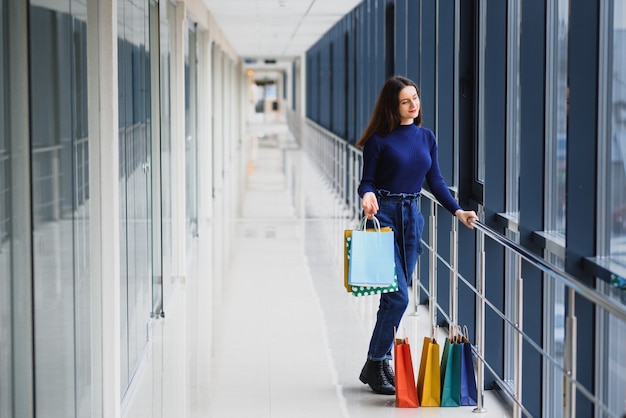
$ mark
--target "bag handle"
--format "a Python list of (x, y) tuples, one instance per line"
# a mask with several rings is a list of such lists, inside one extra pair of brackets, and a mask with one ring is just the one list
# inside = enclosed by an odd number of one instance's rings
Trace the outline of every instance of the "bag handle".
[(431, 342), (435, 344), (437, 341), (439, 327), (440, 326), (436, 325), (432, 327), (431, 332)]
[(404, 326), (404, 337), (400, 339), (397, 338), (397, 327), (394, 326), (393, 328), (394, 332), (394, 342), (396, 345), (401, 344), (406, 344), (408, 339), (408, 338), (406, 335), (406, 329)]
[[(367, 221), (368, 219), (367, 217), (363, 217), (360, 222), (359, 226), (359, 230), (364, 231), (366, 230)], [(380, 228), (381, 229), (379, 220), (374, 216), (373, 216), (372, 220), (374, 223), (375, 228), (376, 232), (380, 232)]]
[(470, 343), (468, 330), (467, 325), (464, 325), (463, 328), (463, 333), (462, 338), (463, 336), (463, 342), (466, 343)]
[(456, 343), (459, 337), (459, 329), (457, 325), (451, 324), (449, 328), (448, 340), (452, 343)]

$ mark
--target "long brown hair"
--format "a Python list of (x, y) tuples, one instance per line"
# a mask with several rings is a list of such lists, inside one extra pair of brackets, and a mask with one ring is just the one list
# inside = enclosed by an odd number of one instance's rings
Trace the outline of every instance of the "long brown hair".
[[(363, 148), (367, 141), (373, 134), (386, 135), (390, 133), (399, 125), (401, 121), (399, 113), (399, 94), (401, 90), (408, 86), (413, 86), (416, 90), (419, 98), (419, 89), (415, 83), (409, 79), (401, 76), (394, 76), (387, 79), (380, 92), (370, 121), (356, 145)], [(414, 120), (415, 125), (420, 126), (422, 122), (422, 110), (421, 105), (417, 116)]]

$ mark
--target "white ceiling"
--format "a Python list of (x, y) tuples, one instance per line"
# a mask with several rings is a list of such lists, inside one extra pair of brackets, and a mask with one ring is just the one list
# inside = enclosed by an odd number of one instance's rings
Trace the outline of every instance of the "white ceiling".
[(274, 59), (281, 61), (299, 56), (304, 53), (330, 28), (363, 0), (203, 0), (206, 6), (235, 51), (241, 58)]

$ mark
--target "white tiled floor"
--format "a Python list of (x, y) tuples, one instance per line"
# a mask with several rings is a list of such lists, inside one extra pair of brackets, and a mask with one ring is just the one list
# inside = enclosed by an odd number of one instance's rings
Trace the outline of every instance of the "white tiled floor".
[[(485, 393), (486, 414), (473, 414), (473, 407), (400, 409), (394, 406), (395, 397), (375, 394), (357, 379), (364, 361), (377, 306), (377, 297), (356, 298), (344, 291), (342, 283), (343, 272), (342, 243), (343, 229), (354, 227), (354, 222), (346, 217), (310, 161), (290, 140), (284, 125), (265, 126), (255, 125), (249, 129), (256, 143), (249, 162), (241, 216), (235, 220), (231, 259), (219, 295), (219, 311), (213, 313), (211, 337), (186, 335), (197, 342), (187, 347), (204, 347), (196, 341), (211, 338), (212, 358), (202, 357), (208, 351), (187, 353), (194, 360), (185, 362), (192, 369), (185, 372), (185, 405), (177, 407), (178, 415), (170, 415), (160, 406), (144, 406), (153, 413), (139, 413), (136, 406), (129, 407), (126, 416), (177, 416), (240, 418), (349, 417), (505, 417), (511, 415), (500, 406), (497, 396)], [(422, 338), (429, 330), (426, 308), (415, 313), (408, 311), (401, 326), (410, 339), (415, 370), (418, 366)], [(153, 380), (152, 395), (163, 387), (168, 361), (148, 361), (142, 380)], [(202, 317), (202, 312), (191, 312), (187, 309), (186, 318)], [(192, 329), (187, 326), (187, 333), (204, 332), (202, 325)], [(191, 291), (187, 290), (183, 300), (190, 298)]]

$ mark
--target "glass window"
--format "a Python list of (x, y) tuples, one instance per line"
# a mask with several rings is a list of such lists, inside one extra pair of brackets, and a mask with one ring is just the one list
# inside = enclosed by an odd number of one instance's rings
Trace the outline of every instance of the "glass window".
[[(162, 295), (161, 303), (169, 298), (173, 290), (173, 286), (171, 278), (173, 273), (172, 259), (173, 255), (172, 238), (172, 212), (173, 202), (172, 175), (173, 171), (171, 125), (173, 116), (170, 108), (173, 98), (170, 94), (172, 90), (171, 85), (173, 73), (173, 59), (176, 55), (176, 39), (175, 26), (176, 6), (169, 1), (159, 5), (160, 27), (160, 102), (161, 106), (160, 113), (160, 159), (161, 163), (160, 180), (161, 193), (160, 197), (161, 213), (161, 252), (162, 258), (160, 283)], [(160, 279), (155, 276), (157, 281)]]
[(506, 212), (517, 217), (519, 210), (519, 186), (520, 164), (520, 74), (520, 30), (521, 20), (520, 1), (509, 1), (507, 29), (508, 34), (507, 57), (507, 151), (506, 171), (507, 187)]
[(12, 332), (11, 319), (11, 228), (10, 207), (11, 198), (10, 175), (10, 152), (6, 120), (10, 120), (7, 114), (8, 108), (6, 101), (7, 94), (6, 89), (7, 85), (8, 63), (6, 59), (8, 52), (6, 43), (5, 2), (0, 2), (0, 9), (0, 416), (13, 416), (12, 399), (12, 341), (11, 336)]
[(608, 191), (609, 196), (610, 248), (610, 257), (626, 266), (626, 2), (618, 1), (614, 4), (612, 40), (613, 49), (611, 58), (613, 62), (608, 81), (612, 86), (610, 94), (609, 109), (611, 114), (609, 116), (611, 136), (612, 141), (609, 150), (610, 156), (609, 160), (611, 168), (608, 175), (610, 187)]
[[(568, 102), (569, 98), (568, 77), (568, 60), (569, 0), (551, 0), (546, 10), (546, 86), (545, 171), (545, 230), (550, 241), (555, 243), (557, 248), (564, 247), (566, 204), (565, 194), (566, 182), (566, 161)], [(555, 361), (562, 367), (564, 354), (565, 334), (565, 286), (546, 274), (543, 300), (544, 348)], [(563, 376), (559, 367), (544, 359), (543, 379), (545, 383), (543, 390), (545, 401), (542, 405), (543, 415), (558, 417), (563, 416)], [(563, 267), (564, 263), (563, 255), (546, 250), (544, 255), (550, 262), (559, 267)]]
[[(521, 13), (519, 1), (514, 0), (508, 3), (507, 16), (507, 104), (506, 126), (507, 132), (506, 177), (507, 181), (506, 188), (506, 211), (514, 219), (518, 219), (519, 209), (520, 143), (520, 68), (519, 64), (520, 58), (520, 37)], [(516, 282), (518, 273), (517, 256), (508, 251), (506, 257), (507, 279), (505, 283), (506, 301), (505, 313), (510, 320), (515, 322), (516, 292)], [(505, 326), (505, 364), (504, 379), (513, 387), (513, 379), (515, 368), (515, 331), (509, 326)], [(508, 238), (515, 242), (519, 242), (519, 232), (507, 230), (506, 234)]]
[[(607, 68), (609, 88), (608, 106), (609, 114), (606, 119), (609, 124), (611, 143), (608, 147), (610, 169), (608, 176), (607, 204), (609, 211), (608, 229), (607, 234), (610, 238), (609, 250), (611, 258), (626, 267), (626, 1), (614, 1), (613, 6), (612, 20), (609, 16), (609, 33), (608, 40), (612, 47), (609, 51), (609, 60), (613, 64)], [(626, 325), (609, 314), (604, 314), (602, 318), (604, 322), (602, 352), (604, 363), (598, 366), (608, 371), (602, 386), (605, 392), (603, 399), (611, 412), (621, 416), (626, 406), (624, 399), (626, 388), (626, 378), (623, 371), (626, 367), (626, 350), (623, 343), (626, 337)], [(612, 297), (620, 298), (623, 304), (626, 300), (626, 290), (611, 288), (606, 284), (601, 283), (599, 287)]]
[[(566, 329), (566, 295), (567, 289), (564, 284), (550, 275), (546, 274), (543, 287), (544, 291), (543, 300), (544, 324), (543, 328), (544, 348), (557, 364), (544, 359), (543, 381), (544, 383), (543, 392), (545, 400), (542, 405), (542, 415), (556, 418), (564, 416), (563, 403), (564, 383), (565, 377), (562, 371), (566, 366), (564, 362)], [(544, 255), (549, 262), (564, 270), (564, 257), (545, 250)]]
[[(197, 75), (197, 35), (193, 23), (188, 23), (189, 26), (186, 32), (185, 53), (185, 99), (186, 133), (185, 149), (186, 161), (186, 197), (187, 203), (186, 207), (188, 238), (195, 236), (197, 232), (198, 191), (197, 156)], [(188, 245), (186, 250), (190, 251), (192, 247)]]
[(34, 311), (36, 415), (52, 417), (83, 416), (89, 415), (91, 400), (91, 336), (89, 258), (88, 141), (86, 106), (87, 100), (86, 3), (76, 0), (68, 0), (63, 2), (56, 2), (54, 11), (47, 2), (32, 2), (29, 10), (31, 146), (31, 172), (33, 239), (33, 270)]
[[(148, 13), (148, 22), (149, 40), (147, 44), (148, 51), (146, 83), (149, 99), (149, 104), (147, 108), (150, 128), (148, 134), (150, 138), (149, 163), (150, 178), (149, 199), (151, 210), (151, 220), (161, 219), (161, 194), (160, 190), (161, 178), (161, 160), (160, 156), (161, 150), (160, 144), (161, 138), (161, 116), (159, 98), (161, 96), (160, 69), (161, 58), (160, 53), (160, 40), (159, 36), (160, 30), (159, 12), (158, 3), (150, 2)], [(162, 303), (162, 287), (161, 283), (162, 267), (161, 222), (151, 222), (150, 234), (152, 261), (152, 303), (151, 316), (161, 315)]]
[(150, 320), (152, 279), (151, 266), (151, 209), (149, 155), (151, 150), (150, 137), (151, 124), (148, 117), (150, 102), (148, 67), (149, 57), (147, 45), (149, 38), (149, 11), (147, 2), (119, 1), (118, 14), (118, 73), (120, 181), (119, 187), (120, 203), (120, 235), (122, 244), (120, 248), (121, 334), (121, 377), (123, 394), (143, 356), (146, 342), (146, 324)]
[(554, 0), (548, 9), (547, 40), (546, 84), (547, 88), (546, 107), (547, 112), (546, 127), (546, 230), (561, 235), (565, 234), (566, 203), (566, 177), (567, 123), (569, 100), (568, 73), (568, 56), (569, 0)]
[(484, 86), (485, 82), (486, 49), (487, 41), (486, 37), (487, 27), (486, 9), (487, 5), (486, 0), (479, 0), (478, 5), (478, 37), (476, 44), (478, 58), (477, 69), (477, 112), (478, 123), (477, 148), (477, 170), (476, 177), (479, 182), (484, 183), (485, 179), (486, 166), (485, 155), (485, 141), (484, 141), (486, 129), (485, 124), (485, 90)]

